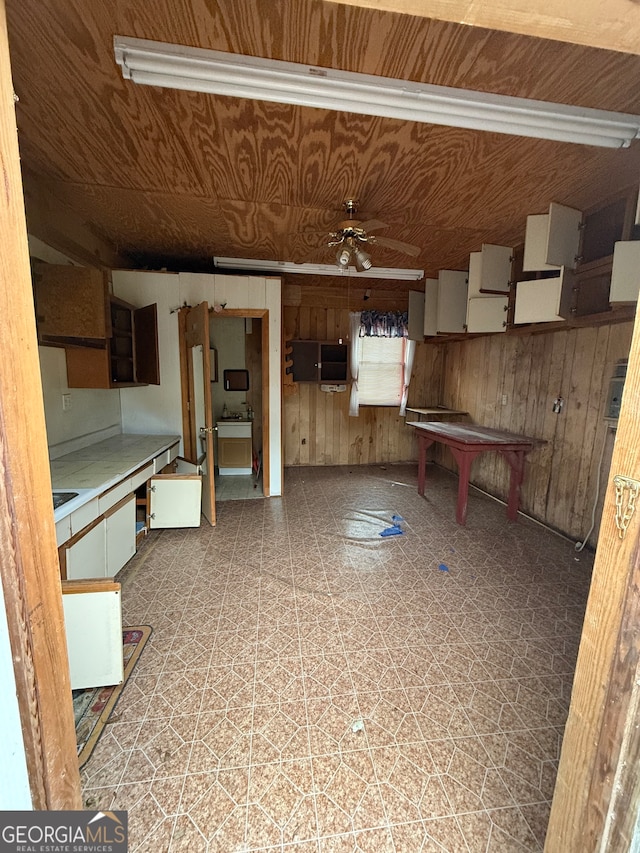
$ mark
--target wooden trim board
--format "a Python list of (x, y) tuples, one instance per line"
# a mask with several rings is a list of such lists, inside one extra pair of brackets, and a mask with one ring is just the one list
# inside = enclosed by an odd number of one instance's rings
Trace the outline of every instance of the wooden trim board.
[(9, 56), (4, 0), (0, 0), (0, 169), (3, 175), (0, 205), (0, 311), (9, 321), (0, 324), (0, 347), (4, 356), (0, 379), (0, 566), (26, 760), (33, 809), (78, 809), (82, 807), (58, 562), (39, 362), (17, 137), (15, 108)]

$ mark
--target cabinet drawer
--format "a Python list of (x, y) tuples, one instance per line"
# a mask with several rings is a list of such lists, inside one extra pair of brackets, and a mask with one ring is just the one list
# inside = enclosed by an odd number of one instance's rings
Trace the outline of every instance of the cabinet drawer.
[(250, 422), (246, 423), (238, 422), (219, 422), (217, 423), (218, 435), (219, 438), (251, 438), (252, 432), (252, 425)]
[(153, 473), (156, 474), (160, 472), (165, 466), (169, 464), (170, 460), (170, 450), (166, 450), (154, 458), (153, 463), (154, 469)]
[(125, 497), (133, 491), (130, 478), (122, 481), (117, 485), (108, 491), (99, 496), (98, 501), (99, 515), (103, 514)]
[(78, 509), (71, 513), (70, 519), (71, 525), (71, 534), (75, 536), (78, 533), (84, 528), (92, 523), (100, 514), (98, 497), (91, 500)]
[(146, 482), (155, 473), (153, 461), (133, 474), (131, 478), (131, 491), (135, 491), (140, 486)]

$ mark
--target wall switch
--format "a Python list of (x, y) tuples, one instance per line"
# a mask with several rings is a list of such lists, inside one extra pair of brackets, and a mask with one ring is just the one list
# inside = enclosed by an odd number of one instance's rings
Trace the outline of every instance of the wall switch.
[(72, 399), (70, 393), (62, 393), (62, 411), (69, 411), (72, 406)]
[(501, 398), (501, 402), (502, 406), (506, 406), (508, 401), (508, 396), (505, 394), (503, 394)]
[(552, 412), (558, 414), (562, 412), (564, 405), (564, 399), (561, 397), (557, 397), (554, 401), (552, 405)]

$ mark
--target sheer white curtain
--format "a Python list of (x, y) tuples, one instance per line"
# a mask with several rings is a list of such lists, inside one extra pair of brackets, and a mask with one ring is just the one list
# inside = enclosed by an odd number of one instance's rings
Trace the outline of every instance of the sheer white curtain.
[(361, 312), (351, 312), (349, 316), (350, 318), (350, 335), (351, 339), (350, 358), (351, 385), (349, 415), (355, 417), (359, 416), (358, 378), (361, 349), (360, 327), (361, 323)]
[(407, 403), (409, 386), (414, 358), (416, 342), (406, 337), (404, 343), (403, 378), (403, 388), (399, 415), (403, 417), (406, 413), (406, 407)]

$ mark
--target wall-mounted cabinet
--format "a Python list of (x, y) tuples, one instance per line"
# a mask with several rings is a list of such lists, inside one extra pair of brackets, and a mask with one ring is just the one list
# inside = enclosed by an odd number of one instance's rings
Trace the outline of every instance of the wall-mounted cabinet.
[(494, 333), (506, 331), (509, 296), (482, 296), (470, 298), (467, 303), (467, 314), (466, 323), (468, 333)]
[(565, 319), (569, 312), (568, 303), (571, 298), (573, 288), (574, 278), (570, 270), (562, 268), (558, 276), (516, 282), (514, 324), (557, 322)]
[(39, 343), (65, 347), (66, 353), (68, 386), (82, 388), (111, 388), (129, 385), (159, 384), (159, 367), (157, 321), (157, 308), (155, 304), (138, 308), (110, 295), (108, 274), (96, 269), (66, 265), (39, 264), (34, 271), (34, 289)]
[(513, 256), (513, 248), (489, 244), (483, 244), (481, 251), (471, 253), (469, 261), (468, 286), (468, 295), (465, 327), (469, 333), (489, 333), (506, 331), (509, 294)]
[[(559, 311), (557, 299), (549, 307), (548, 315), (555, 320), (582, 317), (604, 313), (610, 310), (610, 303), (632, 301), (638, 297), (622, 298), (612, 280), (615, 245), (621, 241), (631, 241), (635, 234), (634, 221), (638, 189), (630, 188), (605, 203), (583, 212), (554, 203), (550, 204), (549, 214), (528, 217), (525, 239), (523, 271), (539, 272), (558, 269), (558, 279), (554, 285), (544, 285), (548, 290), (552, 290), (561, 303)], [(626, 294), (633, 293), (633, 285), (622, 287)], [(575, 270), (574, 276), (569, 282), (566, 272)], [(618, 275), (623, 276), (621, 268), (624, 262), (620, 259)], [(522, 310), (518, 310), (516, 297), (516, 315), (523, 317)], [(528, 292), (526, 288), (520, 288), (521, 293)], [(545, 313), (538, 309), (535, 314)]]
[(437, 323), (437, 334), (461, 333), (465, 331), (467, 307), (468, 283), (468, 271), (440, 270), (438, 278)]
[(468, 298), (475, 298), (484, 295), (508, 295), (511, 278), (511, 273), (513, 257), (513, 249), (509, 247), (490, 244), (483, 244), (480, 252), (475, 252), (470, 255), (468, 279)]
[(438, 294), (438, 279), (429, 278), (425, 280), (424, 318), (423, 334), (427, 337), (435, 336), (437, 333), (437, 316)]
[(577, 262), (580, 243), (580, 233), (582, 217), (582, 211), (551, 202), (548, 214), (528, 216), (526, 224), (523, 267), (524, 271), (540, 271), (564, 268), (574, 269)]
[(295, 340), (288, 343), (291, 350), (289, 360), (293, 363), (285, 369), (291, 375), (294, 382), (340, 383), (344, 383), (348, 380), (349, 372), (348, 367), (349, 349), (348, 344), (339, 341), (333, 342), (307, 341)]
[(38, 341), (43, 344), (87, 346), (103, 347), (105, 341), (111, 334), (109, 307), (108, 276), (106, 272), (91, 268), (68, 265), (42, 264), (35, 265), (33, 276)]
[(422, 342), (424, 335), (424, 325), (425, 295), (423, 291), (409, 291), (408, 298), (408, 339)]
[(640, 241), (617, 242), (614, 247), (610, 292), (610, 303), (636, 302), (639, 298), (640, 286)]

